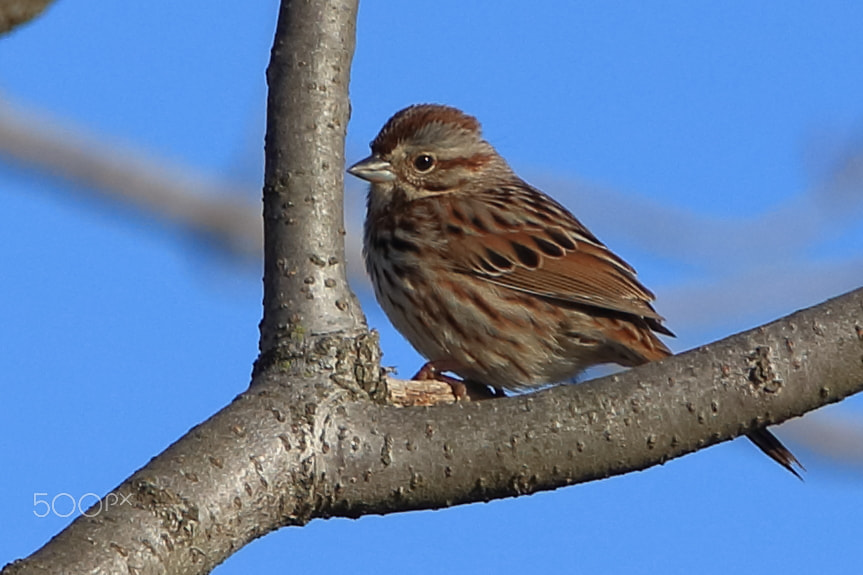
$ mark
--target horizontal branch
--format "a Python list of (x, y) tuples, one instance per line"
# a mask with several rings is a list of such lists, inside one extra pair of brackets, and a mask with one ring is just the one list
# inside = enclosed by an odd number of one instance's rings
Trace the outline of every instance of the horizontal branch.
[(581, 384), (560, 386), (524, 396), (426, 408), (397, 409), (359, 404), (348, 405), (346, 414), (325, 436), (329, 449), (317, 462), (324, 504), (320, 516), (348, 516), (440, 507), (530, 493), (643, 469), (696, 450), (799, 415), (863, 390), (863, 288), (774, 322), (670, 358), (621, 373)]
[(769, 424), (776, 423), (863, 390), (863, 288), (858, 290), (764, 326), (653, 364), (582, 384), (560, 386), (529, 395), (432, 407), (397, 408), (362, 400), (333, 384), (340, 362), (320, 341), (315, 343), (323, 368), (330, 357), (332, 376), (322, 372), (309, 379), (304, 366), (292, 366), (292, 372), (257, 376), (255, 385), (220, 412), (198, 426), (111, 492), (124, 498), (125, 504), (110, 505), (110, 495), (101, 501), (98, 515), (80, 518), (25, 562), (11, 565), (4, 572), (36, 572), (42, 567), (61, 564), (73, 571), (119, 572), (129, 565), (160, 567), (194, 564), (204, 573), (252, 539), (285, 525), (303, 525), (314, 517), (348, 516), (442, 507), (545, 490), (645, 468)]

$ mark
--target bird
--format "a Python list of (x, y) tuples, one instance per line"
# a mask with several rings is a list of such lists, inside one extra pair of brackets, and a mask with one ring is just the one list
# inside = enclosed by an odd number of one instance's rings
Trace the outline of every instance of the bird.
[[(415, 378), (455, 381), (444, 373), (455, 373), (465, 385), (489, 386), (498, 394), (524, 391), (571, 380), (590, 366), (611, 363), (632, 367), (673, 355), (657, 334), (673, 336), (652, 304), (656, 296), (640, 283), (633, 268), (598, 239), (563, 205), (519, 177), (494, 147), (483, 138), (479, 120), (454, 107), (436, 104), (415, 104), (393, 114), (370, 144), (371, 155), (348, 168), (349, 173), (370, 183), (363, 237), (364, 262), (377, 299), (392, 324), (427, 361)], [(768, 429), (752, 430), (747, 437), (767, 455), (799, 478), (800, 462)]]

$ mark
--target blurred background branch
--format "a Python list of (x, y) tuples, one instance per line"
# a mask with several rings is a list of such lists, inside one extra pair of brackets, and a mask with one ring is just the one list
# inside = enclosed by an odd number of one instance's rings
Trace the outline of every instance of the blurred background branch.
[(151, 157), (143, 151), (125, 147), (100, 136), (37, 112), (0, 100), (0, 157), (36, 173), (64, 179), (73, 185), (64, 188), (101, 201), (98, 205), (123, 208), (132, 217), (142, 217), (180, 231), (233, 258), (260, 260), (262, 247), (262, 224), (259, 205), (244, 199), (259, 195), (198, 172), (186, 166), (173, 165), (166, 160)]
[(15, 28), (28, 22), (42, 13), (47, 6), (51, 4), (54, 0), (3, 0), (0, 4), (0, 34), (8, 33)]

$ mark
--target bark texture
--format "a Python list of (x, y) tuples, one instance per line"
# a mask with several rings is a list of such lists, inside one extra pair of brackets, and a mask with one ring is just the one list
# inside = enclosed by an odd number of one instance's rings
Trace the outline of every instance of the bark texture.
[(344, 249), (343, 183), (344, 171), (344, 143), (349, 115), (348, 84), (355, 39), (356, 2), (313, 2), (285, 1), (282, 6), (267, 76), (269, 86), (264, 194), (264, 312), (261, 331), (259, 368), (277, 360), (284, 347), (289, 359), (295, 354), (290, 344), (299, 338), (337, 332), (353, 335), (366, 330), (364, 317), (346, 281)]
[(80, 517), (28, 560), (7, 566), (3, 573), (57, 572), (62, 565), (70, 572), (205, 573), (249, 541), (284, 525), (302, 525), (314, 518), (437, 508), (536, 492), (641, 469), (734, 437), (766, 424), (780, 422), (863, 390), (863, 288), (758, 328), (685, 353), (623, 373), (576, 385), (561, 386), (524, 396), (433, 407), (400, 408), (352, 398), (348, 390), (335, 391), (322, 400), (315, 386), (327, 386), (326, 377), (274, 373), (259, 376), (257, 383), (219, 413), (196, 428), (111, 492), (129, 499), (127, 503), (106, 507), (94, 517)]

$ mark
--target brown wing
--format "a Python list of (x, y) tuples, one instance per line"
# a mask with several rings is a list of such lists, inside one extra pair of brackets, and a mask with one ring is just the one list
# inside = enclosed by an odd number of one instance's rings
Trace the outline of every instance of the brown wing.
[(448, 258), (459, 271), (483, 278), (494, 284), (570, 304), (595, 307), (645, 318), (652, 329), (671, 335), (660, 323), (662, 319), (649, 304), (655, 297), (636, 279), (634, 270), (597, 240), (575, 217), (549, 197), (525, 184), (524, 188), (500, 190), (479, 195), (446, 198), (447, 221), (458, 222), (459, 231), (452, 229), (448, 235)]

